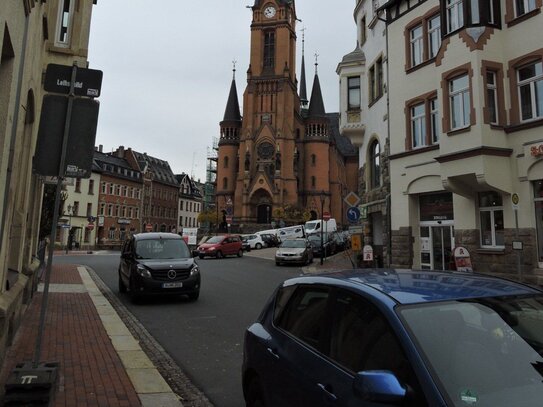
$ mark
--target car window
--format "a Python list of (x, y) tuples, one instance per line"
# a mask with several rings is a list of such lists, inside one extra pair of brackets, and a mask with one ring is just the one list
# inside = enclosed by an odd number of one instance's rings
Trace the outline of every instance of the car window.
[(414, 406), (426, 406), (426, 402), (419, 399), (423, 396), (414, 373), (395, 334), (385, 318), (377, 308), (358, 295), (345, 290), (339, 290), (332, 312), (332, 326), (330, 342), (329, 357), (345, 368), (354, 373), (362, 371), (377, 370), (385, 370), (393, 372), (402, 384), (407, 384), (414, 389), (418, 397)]
[[(296, 289), (294, 293), (282, 311), (277, 315), (276, 325), (280, 328), (286, 331), (306, 344), (318, 350), (320, 349), (321, 340), (326, 331), (324, 322), (327, 302), (329, 295), (329, 289), (322, 287), (307, 287), (303, 286)], [(279, 303), (281, 302), (281, 298), (279, 298)]]
[(141, 259), (175, 259), (190, 258), (191, 256), (187, 244), (181, 239), (149, 239), (147, 240), (141, 240), (137, 242), (136, 249), (136, 258)]
[(221, 243), (224, 239), (224, 237), (222, 236), (214, 236), (207, 240), (205, 243), (215, 244), (217, 243)]

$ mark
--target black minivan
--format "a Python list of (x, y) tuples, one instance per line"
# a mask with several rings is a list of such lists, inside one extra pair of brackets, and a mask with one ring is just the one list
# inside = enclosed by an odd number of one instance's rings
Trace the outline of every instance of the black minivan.
[(119, 269), (119, 291), (123, 293), (128, 291), (133, 301), (144, 295), (160, 294), (186, 295), (193, 301), (198, 299), (200, 290), (201, 279), (198, 265), (192, 256), (189, 247), (180, 235), (169, 233), (143, 233), (134, 235), (123, 244)]

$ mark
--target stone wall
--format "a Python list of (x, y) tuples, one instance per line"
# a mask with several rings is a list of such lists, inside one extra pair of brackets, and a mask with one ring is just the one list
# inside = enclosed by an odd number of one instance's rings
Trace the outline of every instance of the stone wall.
[(402, 227), (398, 230), (392, 230), (391, 234), (392, 239), (391, 246), (391, 253), (392, 257), (391, 268), (411, 268), (413, 263), (413, 243), (412, 228), (410, 227)]

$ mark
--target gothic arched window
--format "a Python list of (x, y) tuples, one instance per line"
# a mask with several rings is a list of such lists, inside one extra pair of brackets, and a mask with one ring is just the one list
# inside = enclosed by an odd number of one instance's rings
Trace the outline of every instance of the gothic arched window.
[(370, 182), (371, 190), (375, 188), (380, 187), (381, 183), (380, 158), (380, 146), (378, 140), (374, 140), (370, 146), (369, 154), (370, 154), (369, 160), (370, 166)]
[(229, 159), (228, 157), (224, 157), (224, 161), (223, 166), (224, 168), (228, 168), (229, 164)]

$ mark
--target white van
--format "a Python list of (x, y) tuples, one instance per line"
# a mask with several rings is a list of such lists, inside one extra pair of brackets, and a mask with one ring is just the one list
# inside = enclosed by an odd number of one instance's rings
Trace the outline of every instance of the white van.
[(304, 225), (295, 225), (297, 226), (293, 226), (281, 228), (277, 229), (277, 235), (281, 241), (283, 241), (289, 238), (296, 238), (305, 237)]
[(320, 219), (309, 221), (305, 223), (305, 231), (307, 235), (315, 233), (324, 232), (329, 233), (337, 231), (337, 226), (336, 221), (333, 217), (327, 221), (324, 221), (324, 227), (322, 224), (322, 220)]

